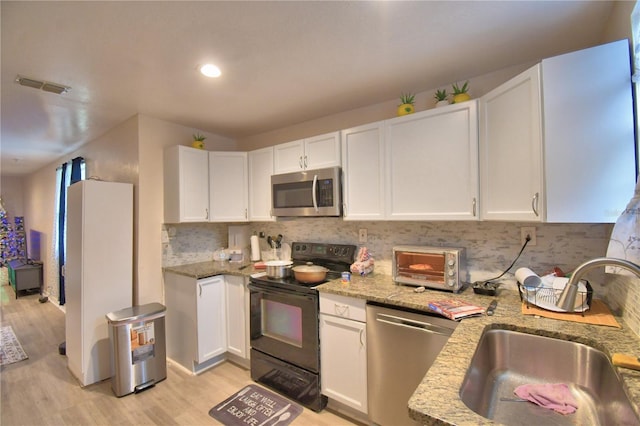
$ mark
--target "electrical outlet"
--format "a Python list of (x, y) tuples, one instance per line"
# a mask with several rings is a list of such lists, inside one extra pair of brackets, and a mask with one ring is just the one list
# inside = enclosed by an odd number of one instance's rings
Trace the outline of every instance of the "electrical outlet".
[(366, 227), (361, 229), (359, 229), (359, 242), (362, 243), (366, 243), (368, 239), (368, 235)]
[(537, 242), (536, 227), (521, 227), (521, 243), (523, 246), (526, 241), (526, 237), (529, 236), (531, 240), (529, 241), (528, 245), (531, 246), (536, 246)]

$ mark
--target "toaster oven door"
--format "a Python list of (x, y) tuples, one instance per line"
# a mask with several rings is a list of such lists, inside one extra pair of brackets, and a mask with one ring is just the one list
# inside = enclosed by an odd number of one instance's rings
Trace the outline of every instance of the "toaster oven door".
[(419, 285), (434, 285), (438, 287), (445, 287), (445, 273), (446, 257), (445, 253), (424, 253), (399, 251), (395, 253), (395, 262), (396, 266), (395, 270), (396, 278), (405, 283)]

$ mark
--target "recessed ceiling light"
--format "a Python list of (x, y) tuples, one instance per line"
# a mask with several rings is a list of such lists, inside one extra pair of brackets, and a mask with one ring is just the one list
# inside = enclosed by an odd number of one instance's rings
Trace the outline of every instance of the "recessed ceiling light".
[(212, 78), (219, 77), (221, 74), (221, 70), (216, 66), (212, 64), (205, 64), (200, 67), (200, 72), (204, 75)]

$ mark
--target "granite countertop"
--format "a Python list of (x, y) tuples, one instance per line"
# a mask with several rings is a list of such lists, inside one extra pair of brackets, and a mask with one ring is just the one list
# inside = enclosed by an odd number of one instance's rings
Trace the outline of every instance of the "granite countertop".
[(186, 276), (192, 277), (196, 279), (200, 279), (218, 275), (233, 275), (249, 277), (253, 273), (260, 272), (253, 268), (253, 263), (249, 262), (210, 261), (209, 261), (195, 263), (175, 266), (163, 267), (164, 271)]
[[(336, 294), (425, 311), (429, 311), (428, 305), (430, 301), (454, 298), (487, 307), (494, 298), (498, 298), (498, 305), (493, 316), (482, 316), (463, 319), (408, 402), (410, 416), (424, 424), (437, 424), (474, 425), (495, 423), (471, 411), (460, 399), (459, 391), (467, 369), (483, 331), (488, 328), (503, 328), (583, 343), (600, 350), (610, 357), (615, 353), (640, 355), (640, 338), (625, 326), (621, 318), (616, 318), (623, 328), (592, 325), (544, 318), (522, 314), (519, 294), (515, 286), (499, 289), (496, 297), (479, 295), (467, 288), (459, 294), (430, 290), (417, 294), (412, 287), (394, 285), (390, 276), (374, 274), (366, 277), (353, 276), (350, 284), (342, 284), (340, 279), (318, 286), (320, 292)], [(636, 412), (640, 416), (640, 371), (617, 368)]]
[[(514, 285), (499, 289), (496, 297), (475, 294), (470, 287), (457, 294), (427, 289), (424, 293), (416, 293), (413, 287), (396, 285), (390, 276), (375, 273), (365, 277), (353, 275), (350, 283), (344, 285), (340, 279), (330, 281), (317, 287), (320, 292), (328, 293), (363, 299), (389, 305), (427, 311), (429, 302), (454, 298), (487, 307), (494, 298), (498, 298), (498, 305), (493, 316), (480, 316), (462, 320), (409, 401), (408, 406), (411, 417), (424, 424), (461, 425), (495, 424), (494, 422), (479, 415), (466, 407), (459, 397), (459, 391), (467, 369), (483, 331), (488, 328), (503, 328), (583, 343), (600, 350), (610, 357), (616, 352), (640, 356), (640, 338), (625, 326), (622, 318), (616, 318), (623, 328), (592, 325), (544, 318), (522, 314), (519, 294)], [(254, 269), (250, 262), (241, 263), (212, 261), (162, 268), (166, 271), (199, 279), (217, 275), (234, 275), (248, 277), (252, 274), (261, 271)], [(629, 396), (640, 418), (640, 371), (618, 368)]]

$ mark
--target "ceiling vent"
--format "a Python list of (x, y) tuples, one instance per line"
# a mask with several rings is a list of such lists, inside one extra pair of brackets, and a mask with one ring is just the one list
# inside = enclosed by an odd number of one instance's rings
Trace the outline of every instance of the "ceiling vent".
[(23, 86), (29, 87), (57, 94), (67, 93), (71, 88), (71, 87), (60, 84), (31, 78), (18, 75), (16, 79), (17, 83)]

